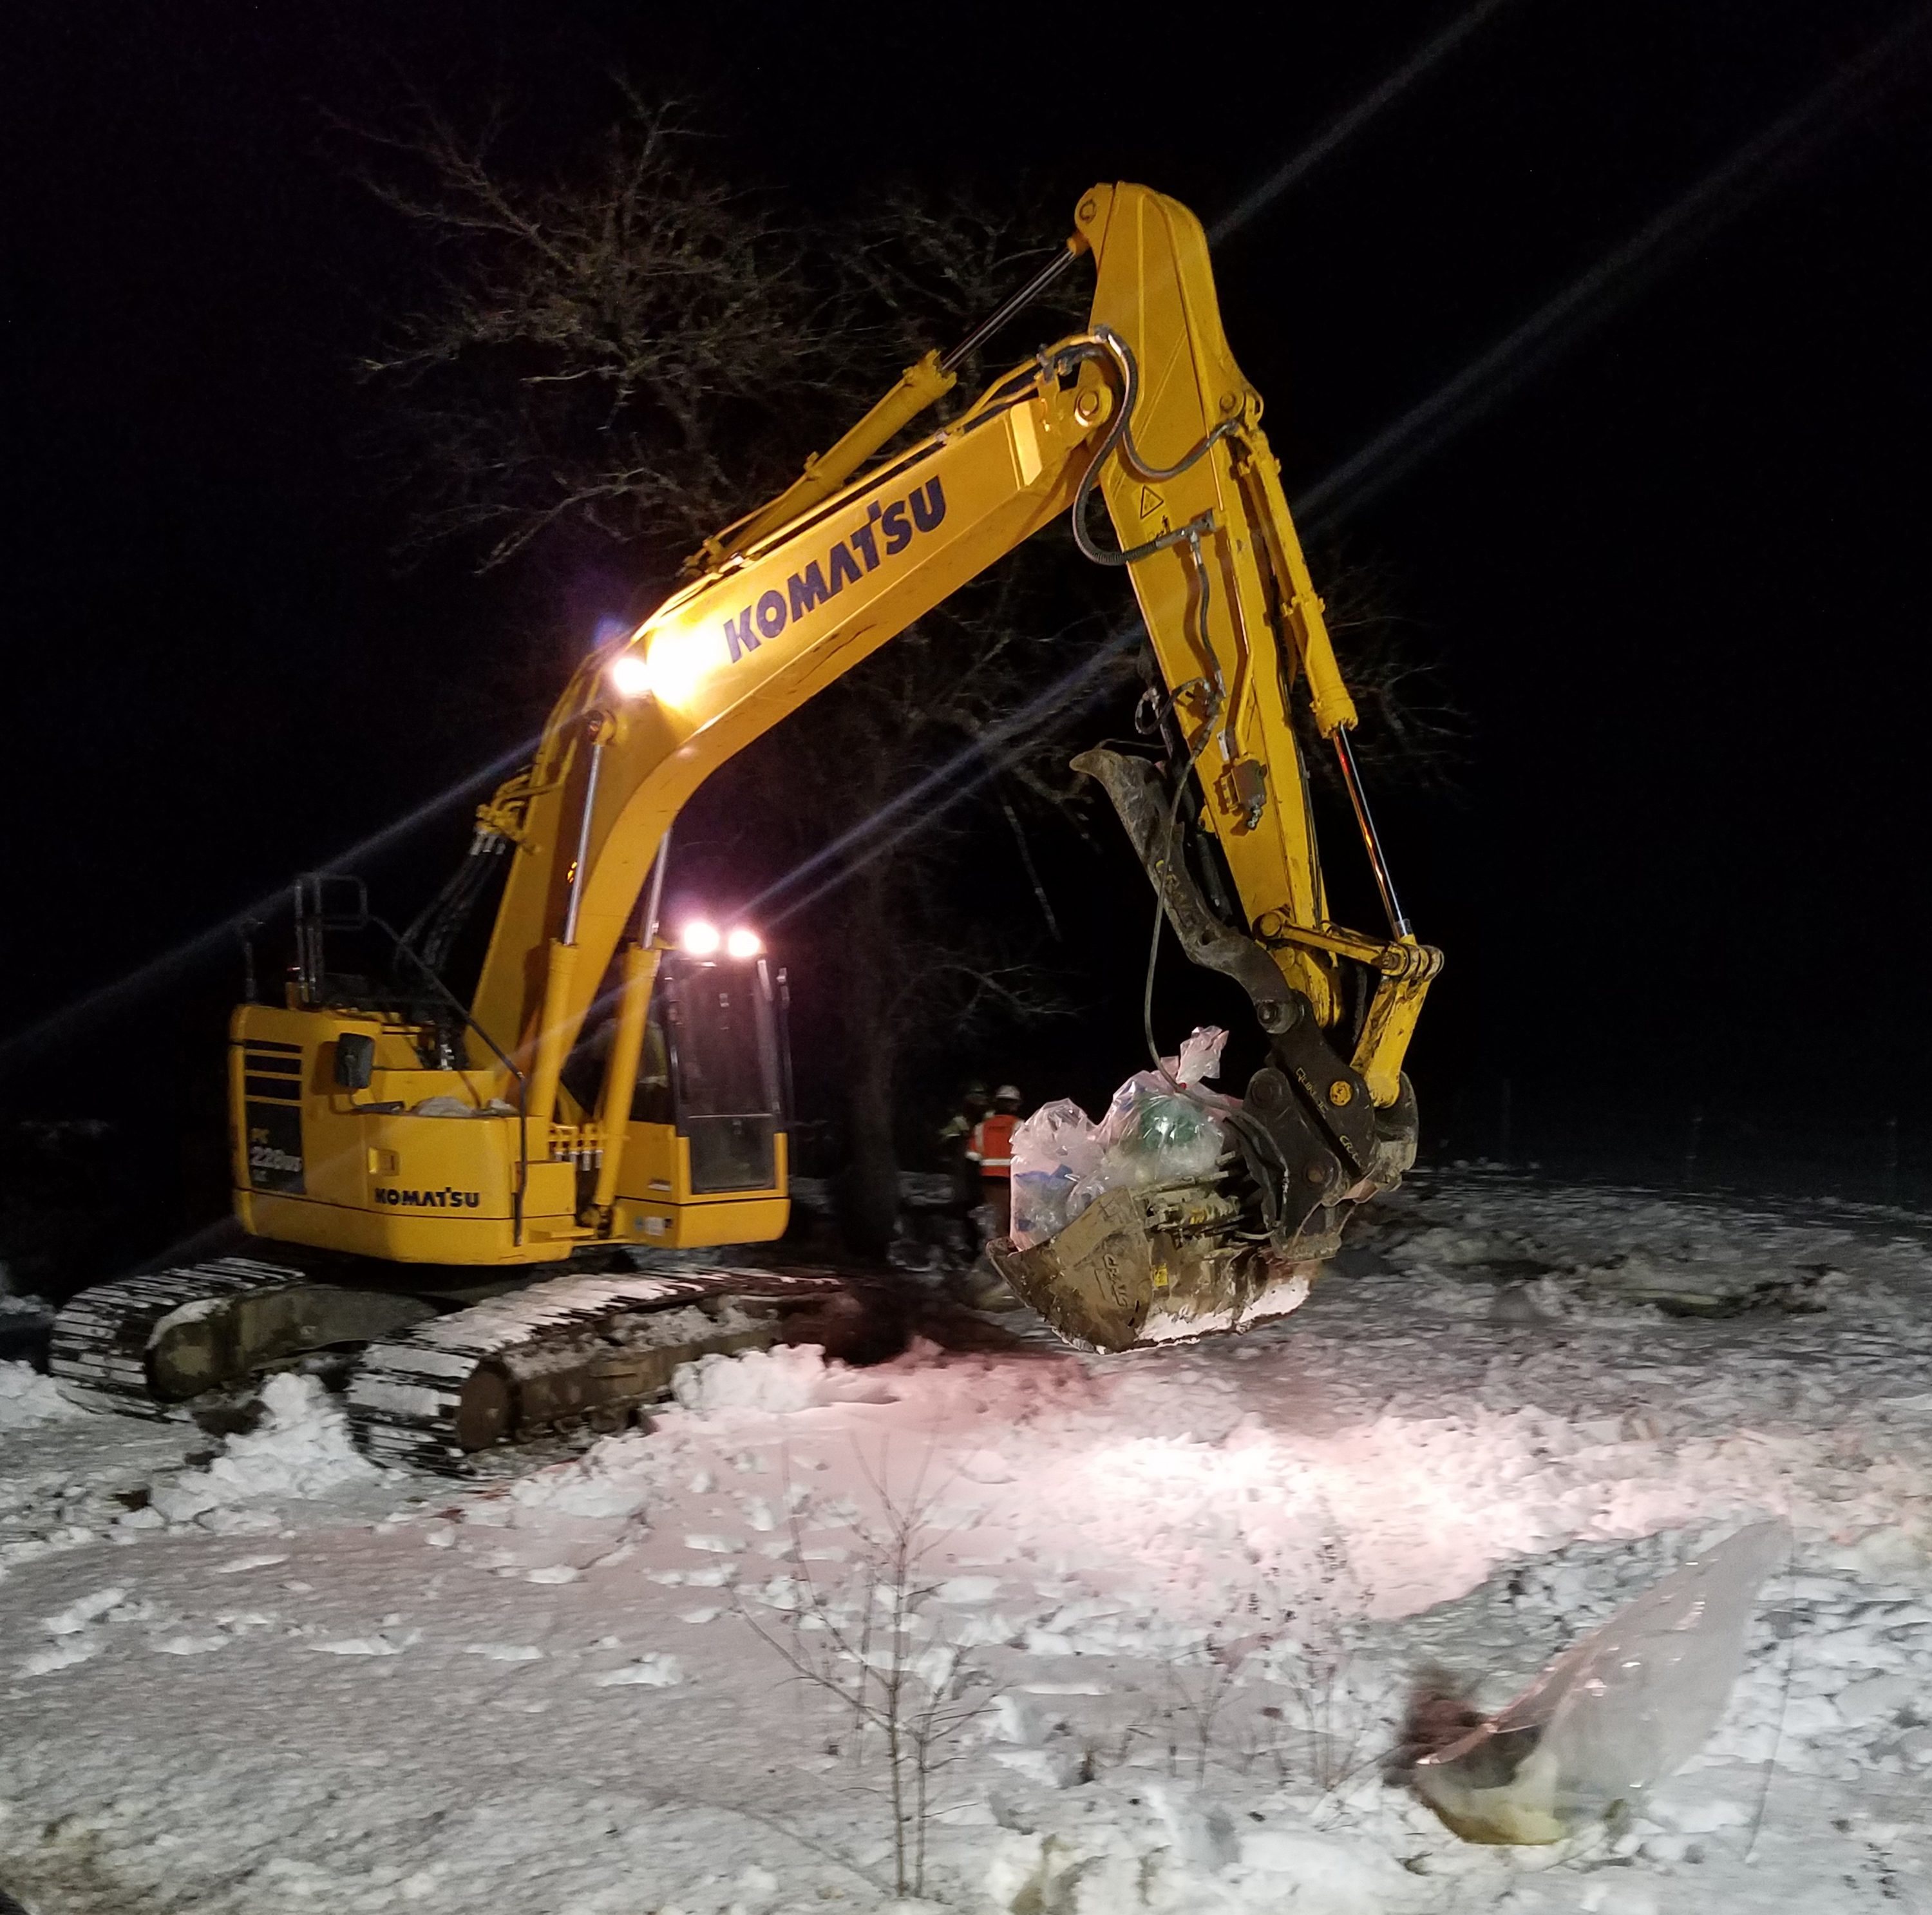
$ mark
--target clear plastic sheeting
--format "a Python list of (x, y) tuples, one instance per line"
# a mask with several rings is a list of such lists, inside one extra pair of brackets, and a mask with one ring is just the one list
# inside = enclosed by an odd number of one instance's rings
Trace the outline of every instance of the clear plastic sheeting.
[(1786, 1556), (1789, 1535), (1781, 1523), (1765, 1522), (1750, 1526), (1663, 1580), (1556, 1659), (1518, 1700), (1454, 1745), (1416, 1765), (1415, 1786), (1451, 1829), (1472, 1842), (1538, 1844), (1557, 1841), (1636, 1803), (1650, 1786), (1676, 1771), (1702, 1746), (1716, 1725), (1742, 1668), (1746, 1631), (1760, 1584)]
[(1016, 1128), (1012, 1141), (1012, 1240), (1018, 1248), (1027, 1249), (1054, 1235), (1070, 1220), (1066, 1206), (1073, 1189), (1099, 1168), (1102, 1153), (1095, 1126), (1082, 1108), (1071, 1100), (1060, 1099), (1046, 1103)]
[(1232, 1108), (1233, 1101), (1197, 1088), (1217, 1073), (1228, 1033), (1216, 1026), (1195, 1029), (1174, 1056), (1162, 1059), (1165, 1073), (1138, 1073), (1116, 1090), (1104, 1118), (1096, 1126), (1078, 1104), (1062, 1098), (1045, 1105), (1016, 1129), (1012, 1142), (1012, 1242), (1021, 1250), (1030, 1248), (1054, 1236), (1105, 1192), (1119, 1188), (1139, 1189), (1205, 1178), (1213, 1172), (1226, 1146), (1225, 1127), (1215, 1111)]
[(1168, 1076), (1181, 1085), (1192, 1086), (1217, 1076), (1228, 1034), (1225, 1028), (1211, 1027), (1197, 1027), (1181, 1046), (1178, 1056), (1162, 1058), (1163, 1067)]

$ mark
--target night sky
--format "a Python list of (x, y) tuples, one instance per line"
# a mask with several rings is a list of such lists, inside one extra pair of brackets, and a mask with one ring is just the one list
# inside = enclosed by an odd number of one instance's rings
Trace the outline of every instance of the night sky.
[[(1215, 219), (1457, 15), (1454, 8), (1100, 10), (679, 8), (610, 4), (28, 4), (0, 37), (0, 152), (5, 190), (5, 703), (12, 758), (4, 833), (4, 1028), (17, 1036), (412, 809), (514, 741), (451, 719), (465, 678), (586, 642), (598, 590), (623, 599), (623, 555), (567, 593), (537, 575), (476, 577), (454, 552), (402, 574), (390, 557), (394, 512), (358, 451), (377, 401), (350, 374), (416, 263), (406, 237), (350, 179), (341, 120), (379, 116), (412, 83), (459, 115), (499, 89), (518, 107), (522, 151), (566, 156), (612, 116), (610, 71), (707, 101), (732, 170), (830, 211), (899, 176), (939, 188), (1027, 179), (1067, 209), (1094, 180), (1142, 180)], [(1932, 422), (1932, 121), (1923, 34), (1759, 191), (1600, 308), (1547, 362), (1319, 542), (1375, 569), (1471, 724), (1454, 791), (1386, 797), (1384, 824), (1412, 917), (1450, 956), (1414, 1056), (1426, 1108), (1472, 1130), (1507, 1077), (1520, 1098), (1664, 1110), (1756, 1099), (1850, 1135), (1918, 1115), (1928, 1043), (1920, 653), (1932, 581), (1923, 461)], [(1292, 497), (1312, 485), (1903, 19), (1898, 0), (1644, 0), (1595, 9), (1514, 0), (1410, 92), (1216, 251), (1228, 338), (1267, 410)], [(7, 1057), (0, 1110), (12, 1116), (101, 1115), (219, 1143), (218, 1046), (239, 965), (220, 944)], [(1148, 896), (1124, 853), (1065, 878), (1087, 911), (1092, 1016), (1026, 1040), (1032, 1094), (1099, 1094), (1139, 1061), (1133, 1031)], [(426, 891), (465, 835), (458, 806), (371, 867), (406, 899)]]

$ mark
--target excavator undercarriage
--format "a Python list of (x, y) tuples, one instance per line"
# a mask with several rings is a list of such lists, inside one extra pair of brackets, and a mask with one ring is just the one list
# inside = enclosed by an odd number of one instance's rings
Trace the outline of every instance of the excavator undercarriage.
[[(228, 1256), (101, 1286), (82, 1293), (56, 1319), (50, 1367), (80, 1402), (154, 1418), (233, 1389), (291, 1360), (340, 1355), (347, 1370), (346, 1410), (360, 1446), (376, 1461), (459, 1475), (482, 1453), (542, 1436), (604, 1433), (622, 1429), (668, 1391), (676, 1367), (702, 1357), (805, 1340), (835, 1346), (850, 1340), (856, 1302), (849, 1286), (830, 1273), (682, 1263), (654, 1270), (576, 1271), (465, 1303), (463, 1292), (371, 1290), (370, 1265)], [(417, 1283), (475, 1273), (416, 1271)]]

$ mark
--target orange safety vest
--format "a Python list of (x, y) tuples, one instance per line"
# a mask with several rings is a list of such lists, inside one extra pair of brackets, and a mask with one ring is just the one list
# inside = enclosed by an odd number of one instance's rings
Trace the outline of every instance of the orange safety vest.
[(1019, 1120), (1013, 1113), (995, 1112), (977, 1122), (969, 1135), (967, 1157), (977, 1166), (982, 1175), (1006, 1179), (1011, 1177), (1012, 1137)]

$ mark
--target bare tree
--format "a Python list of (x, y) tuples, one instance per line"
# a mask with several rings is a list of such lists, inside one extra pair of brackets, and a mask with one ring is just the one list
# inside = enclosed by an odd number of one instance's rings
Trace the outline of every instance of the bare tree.
[(466, 133), (423, 101), (404, 133), (364, 133), (386, 161), (360, 167), (369, 189), (419, 233), (434, 265), (421, 300), (394, 317), (386, 341), (362, 362), (362, 374), (389, 389), (388, 449), (413, 502), (402, 527), (404, 542), (478, 539), (484, 567), (503, 563), (561, 521), (584, 525), (662, 563), (740, 508), (748, 488), (775, 481), (788, 461), (762, 432), (776, 395), (825, 392), (840, 314), (814, 297), (802, 266), (802, 243), (775, 209), (701, 172), (689, 118), (620, 83), (623, 113), (575, 173), (544, 182), (520, 179), (497, 161), (503, 114)]
[[(1320, 554), (1324, 617), (1345, 668), (1363, 723), (1353, 742), (1358, 761), (1374, 779), (1440, 790), (1450, 786), (1470, 742), (1468, 716), (1446, 691), (1438, 656), (1398, 608), (1387, 569), (1355, 559), (1339, 546)], [(1305, 755), (1317, 780), (1342, 789), (1330, 749), (1318, 739), (1307, 706), (1298, 704), (1294, 713)]]
[(907, 1490), (896, 1494), (889, 1481), (889, 1457), (881, 1451), (876, 1468), (866, 1467), (877, 1514), (854, 1523), (854, 1556), (846, 1573), (831, 1587), (814, 1577), (796, 1505), (792, 1510), (790, 1606), (763, 1616), (740, 1600), (740, 1614), (802, 1680), (834, 1699), (848, 1726), (844, 1751), (859, 1770), (874, 1748), (882, 1757), (898, 1894), (918, 1895), (924, 1892), (928, 1832), (944, 1805), (933, 1799), (935, 1781), (962, 1754), (962, 1733), (988, 1708), (992, 1694), (962, 1642), (950, 1637), (930, 1607), (939, 1587), (927, 1566), (940, 1538), (934, 1528), (938, 1493), (926, 1487), (924, 1463)]

